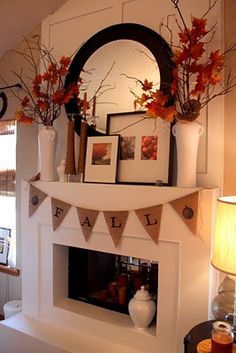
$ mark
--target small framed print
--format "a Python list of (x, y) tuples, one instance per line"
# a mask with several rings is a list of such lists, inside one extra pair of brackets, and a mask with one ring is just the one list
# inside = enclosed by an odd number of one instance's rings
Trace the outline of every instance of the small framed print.
[(120, 135), (114, 135), (112, 136), (91, 136), (87, 138), (87, 144), (86, 157), (84, 182), (106, 183), (115, 183), (117, 179), (117, 169), (118, 155), (119, 141)]
[(153, 184), (159, 185), (170, 185), (171, 175), (169, 167), (170, 156), (172, 151), (171, 144), (171, 124), (160, 119), (155, 119), (145, 116), (145, 111), (138, 111), (140, 112), (116, 113), (107, 115), (107, 133), (111, 134), (120, 134), (120, 143), (118, 167), (118, 182), (129, 183)]
[(0, 264), (7, 265), (8, 265), (8, 261), (9, 245), (11, 234), (11, 229), (2, 227), (0, 227)]

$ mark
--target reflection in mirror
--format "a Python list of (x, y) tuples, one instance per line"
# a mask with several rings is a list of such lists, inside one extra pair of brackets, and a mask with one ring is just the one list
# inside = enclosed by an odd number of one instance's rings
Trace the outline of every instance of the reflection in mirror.
[[(130, 91), (133, 90), (138, 94), (137, 87), (135, 87), (135, 80), (128, 77), (131, 77), (142, 80), (146, 78), (156, 84), (156, 88), (160, 88), (165, 95), (170, 96), (170, 89), (173, 77), (173, 63), (171, 59), (172, 54), (170, 48), (164, 39), (157, 33), (151, 29), (142, 25), (133, 23), (127, 23), (123, 24), (117, 24), (103, 29), (99, 32), (95, 34), (83, 44), (76, 54), (71, 63), (65, 82), (65, 87), (75, 82), (79, 82), (81, 77), (86, 81), (85, 88), (88, 100), (96, 93), (96, 115), (100, 117), (96, 119), (97, 130), (88, 125), (88, 135), (102, 135), (106, 129), (106, 125), (105, 120), (108, 113), (127, 112), (134, 111), (133, 101), (134, 97)], [(75, 124), (75, 131), (80, 135), (81, 113), (76, 97), (68, 102), (65, 107), (69, 119), (74, 118)], [(80, 98), (82, 98), (82, 89)]]
[(137, 86), (136, 82), (133, 78), (142, 80), (147, 79), (155, 84), (155, 88), (159, 89), (160, 83), (160, 75), (158, 65), (152, 53), (142, 44), (131, 40), (118, 40), (107, 44), (97, 50), (87, 61), (80, 76), (83, 83), (83, 89), (86, 89), (88, 100), (96, 94), (96, 129), (105, 133), (106, 129), (106, 122), (107, 114), (122, 112), (130, 112), (134, 110), (134, 96), (131, 91), (141, 95), (141, 89), (140, 85)]

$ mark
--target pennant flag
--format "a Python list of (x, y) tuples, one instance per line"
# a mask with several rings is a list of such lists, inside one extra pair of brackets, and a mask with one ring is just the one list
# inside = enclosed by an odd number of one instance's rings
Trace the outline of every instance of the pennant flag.
[(81, 227), (85, 240), (88, 241), (88, 239), (91, 233), (96, 222), (96, 221), (99, 211), (95, 210), (93, 210), (77, 207), (77, 211)]
[(178, 199), (169, 202), (170, 204), (188, 227), (192, 233), (196, 235), (197, 231), (197, 219), (198, 201), (199, 193), (198, 191)]
[(40, 180), (40, 172), (37, 173), (37, 174), (31, 177), (28, 181), (28, 182), (32, 182)]
[(57, 199), (53, 198), (51, 198), (52, 213), (53, 227), (53, 231), (55, 231), (62, 222), (71, 207), (71, 205), (67, 203)]
[(31, 217), (41, 204), (47, 196), (47, 194), (46, 194), (32, 185), (30, 183), (29, 196), (29, 208), (28, 213), (29, 217)]
[(103, 211), (104, 217), (107, 225), (115, 247), (119, 246), (118, 245), (123, 232), (126, 224), (129, 212), (127, 211)]
[(159, 237), (161, 220), (162, 210), (162, 205), (156, 205), (158, 206), (153, 206), (145, 208), (135, 210), (135, 212), (140, 221), (144, 228), (156, 244), (158, 241)]

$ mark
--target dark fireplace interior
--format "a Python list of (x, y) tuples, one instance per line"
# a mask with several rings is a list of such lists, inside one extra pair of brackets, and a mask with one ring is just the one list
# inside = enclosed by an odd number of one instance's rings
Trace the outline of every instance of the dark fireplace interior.
[(126, 314), (128, 314), (128, 302), (143, 284), (155, 300), (157, 299), (158, 287), (158, 262), (144, 259), (96, 251), (73, 247), (69, 247), (69, 298), (81, 301)]

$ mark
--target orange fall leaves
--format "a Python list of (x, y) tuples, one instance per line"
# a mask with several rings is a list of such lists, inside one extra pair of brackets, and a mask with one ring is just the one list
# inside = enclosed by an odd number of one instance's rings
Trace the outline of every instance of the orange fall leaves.
[[(198, 18), (192, 17), (191, 29), (187, 28), (182, 29), (179, 34), (179, 44), (173, 55), (172, 59), (175, 65), (173, 72), (173, 79), (171, 87), (171, 91), (172, 99), (176, 94), (176, 100), (178, 101), (180, 109), (186, 109), (187, 103), (194, 99), (201, 103), (201, 98), (211, 86), (214, 86), (222, 80), (222, 73), (224, 62), (223, 54), (218, 50), (213, 51), (205, 61), (203, 57), (207, 40), (203, 40), (211, 31), (206, 29), (207, 22), (206, 18)], [(149, 82), (145, 79), (143, 82), (139, 81), (143, 92), (141, 96), (136, 98), (134, 102), (135, 109), (138, 105), (147, 109), (147, 115), (160, 118), (167, 121), (172, 121), (179, 112), (176, 111), (176, 104), (170, 104), (169, 97), (165, 96), (160, 90), (153, 90), (153, 82)], [(186, 110), (181, 112), (186, 114)]]
[(32, 89), (30, 93), (22, 98), (21, 103), (21, 108), (16, 113), (16, 119), (25, 124), (31, 124), (35, 120), (35, 116), (39, 117), (44, 125), (51, 125), (59, 110), (60, 106), (69, 102), (70, 99), (79, 94), (79, 88), (78, 84), (72, 84), (67, 90), (63, 86), (63, 77), (67, 74), (69, 65), (72, 60), (68, 57), (63, 56), (60, 60), (59, 65), (55, 62), (51, 62), (45, 72), (41, 74), (37, 74), (32, 81)]

